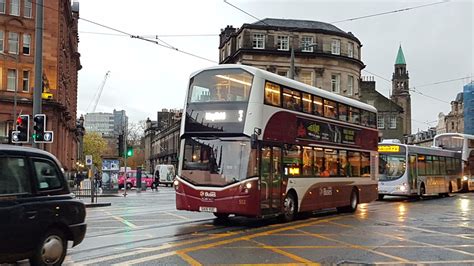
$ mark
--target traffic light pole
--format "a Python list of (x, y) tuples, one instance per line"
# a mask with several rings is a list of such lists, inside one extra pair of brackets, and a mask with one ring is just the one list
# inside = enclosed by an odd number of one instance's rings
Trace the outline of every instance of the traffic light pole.
[(123, 131), (124, 135), (123, 139), (124, 139), (123, 143), (124, 147), (124, 170), (124, 197), (128, 196), (127, 195), (127, 151), (126, 153), (127, 145), (127, 141), (126, 126), (125, 126)]
[[(33, 97), (33, 117), (38, 114), (41, 114), (42, 106), (41, 107), (42, 99), (41, 95), (42, 93), (42, 68), (43, 34), (43, 0), (37, 0), (36, 5), (36, 10), (35, 33), (35, 57), (34, 61), (35, 69), (35, 77)], [(33, 141), (32, 146), (38, 149), (38, 144)]]

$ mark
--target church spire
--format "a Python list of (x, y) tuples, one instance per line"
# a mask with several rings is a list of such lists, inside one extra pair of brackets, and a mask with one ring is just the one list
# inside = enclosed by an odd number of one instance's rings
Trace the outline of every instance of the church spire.
[(395, 65), (406, 65), (406, 63), (404, 55), (400, 44), (398, 52), (396, 59)]

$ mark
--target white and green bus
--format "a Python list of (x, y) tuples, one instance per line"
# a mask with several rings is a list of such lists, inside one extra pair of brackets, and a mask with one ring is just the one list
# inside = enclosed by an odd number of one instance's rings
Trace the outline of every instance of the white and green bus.
[(459, 191), (462, 187), (461, 182), (461, 154), (458, 152), (429, 147), (408, 145), (392, 142), (383, 142), (378, 144), (379, 158), (379, 179), (378, 186), (379, 200), (383, 199), (385, 195), (396, 196), (401, 196), (418, 197), (439, 195), (444, 197), (450, 193)]

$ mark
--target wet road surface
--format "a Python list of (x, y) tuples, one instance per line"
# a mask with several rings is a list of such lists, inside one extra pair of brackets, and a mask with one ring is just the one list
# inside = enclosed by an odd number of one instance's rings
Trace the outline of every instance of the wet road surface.
[(392, 198), (363, 205), (353, 214), (339, 214), (333, 210), (325, 210), (290, 223), (279, 223), (275, 220), (260, 220), (235, 217), (224, 223), (216, 221), (212, 214), (176, 211), (174, 205), (174, 193), (172, 188), (161, 188), (159, 192), (146, 192), (138, 195), (133, 193), (127, 198), (99, 199), (113, 203), (110, 207), (88, 209), (88, 233), (83, 243), (76, 247), (69, 249), (66, 264), (97, 265), (124, 264), (130, 265), (185, 264), (199, 265), (218, 264), (362, 264), (441, 264), (474, 265), (474, 193), (454, 194), (450, 197), (419, 200), (409, 200), (401, 198)]

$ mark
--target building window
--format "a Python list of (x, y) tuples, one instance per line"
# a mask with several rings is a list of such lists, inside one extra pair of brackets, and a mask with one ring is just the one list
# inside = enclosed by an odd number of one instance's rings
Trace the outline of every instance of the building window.
[(391, 115), (390, 118), (389, 128), (392, 129), (396, 129), (397, 127), (397, 119), (396, 115)]
[(354, 56), (354, 52), (353, 54), (354, 50), (354, 43), (350, 42), (348, 44), (348, 57), (349, 57), (353, 58)]
[(23, 34), (23, 54), (26, 55), (30, 55), (31, 36), (30, 34)]
[(288, 72), (290, 71), (286, 70), (277, 70), (277, 74), (284, 77), (288, 77)]
[(230, 40), (228, 44), (227, 45), (227, 49), (226, 47), (227, 51), (227, 56), (230, 56), (231, 54), (231, 47)]
[(226, 57), (225, 56), (225, 48), (222, 48), (221, 53), (221, 58), (222, 62)]
[(299, 81), (308, 85), (313, 86), (313, 83), (312, 72), (308, 71), (301, 71), (299, 77)]
[(332, 74), (331, 77), (331, 91), (335, 93), (340, 93), (340, 74)]
[(8, 69), (8, 79), (7, 90), (10, 91), (16, 91), (17, 87), (17, 73), (16, 69)]
[(24, 0), (24, 17), (28, 18), (32, 18), (32, 0)]
[(349, 75), (348, 78), (347, 90), (347, 94), (348, 96), (352, 96), (353, 95), (354, 83), (354, 77)]
[(237, 43), (238, 49), (242, 48), (242, 36), (238, 36), (237, 41)]
[(301, 51), (306, 52), (313, 52), (313, 46), (311, 45), (314, 45), (313, 41), (313, 37), (308, 36), (304, 36), (302, 37), (301, 46)]
[(20, 10), (20, 0), (10, 0), (10, 15), (19, 16)]
[(14, 54), (18, 54), (18, 50), (19, 38), (18, 33), (10, 32), (9, 33), (8, 45), (9, 53)]
[(0, 31), (0, 52), (2, 52), (3, 54), (4, 50), (4, 32), (2, 31)]
[(331, 53), (336, 55), (340, 55), (340, 40), (338, 39), (332, 39), (331, 49)]
[(29, 73), (31, 72), (27, 71), (23, 71), (23, 73), (22, 88), (23, 92), (28, 92), (29, 90), (29, 75), (30, 77)]
[(280, 50), (288, 51), (289, 49), (289, 37), (287, 36), (277, 36), (277, 49)]
[(385, 127), (385, 123), (383, 115), (379, 115), (377, 118), (377, 128), (380, 129), (384, 129)]
[(6, 0), (0, 0), (0, 13), (1, 13), (5, 14), (6, 8)]
[(256, 49), (264, 49), (265, 47), (264, 34), (254, 34), (253, 37), (253, 48)]

